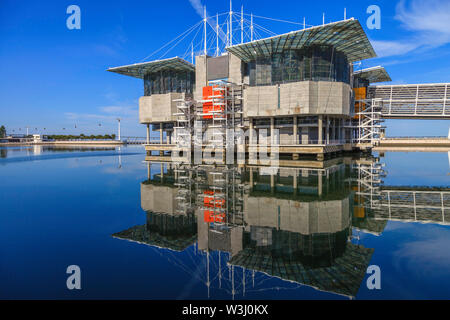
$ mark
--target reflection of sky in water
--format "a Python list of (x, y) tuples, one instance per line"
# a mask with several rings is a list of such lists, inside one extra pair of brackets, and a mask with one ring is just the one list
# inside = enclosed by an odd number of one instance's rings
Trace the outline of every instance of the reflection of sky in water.
[[(207, 298), (206, 277), (206, 253), (198, 250), (197, 244), (192, 244), (180, 252), (135, 243), (114, 238), (111, 235), (136, 226), (145, 225), (147, 218), (141, 207), (141, 182), (147, 180), (147, 165), (143, 163), (144, 155), (142, 147), (126, 147), (119, 150), (84, 151), (76, 150), (67, 151), (31, 150), (24, 148), (9, 148), (0, 161), (0, 201), (2, 206), (0, 220), (0, 298)], [(380, 235), (375, 235), (354, 228), (351, 243), (374, 249), (370, 262), (380, 266), (382, 274), (382, 291), (370, 291), (365, 287), (366, 275), (361, 282), (356, 298), (449, 298), (450, 272), (447, 268), (450, 264), (450, 226), (389, 221)], [(449, 186), (449, 161), (446, 153), (386, 153), (381, 161), (386, 163), (387, 176), (383, 179), (385, 185), (402, 186)], [(234, 267), (233, 274), (236, 299), (322, 299), (346, 298), (339, 295), (314, 289), (297, 282), (283, 280), (262, 272), (254, 272), (249, 268)], [(230, 299), (232, 289), (227, 252), (220, 253), (220, 265), (218, 251), (212, 250), (210, 254), (210, 297), (220, 299)], [(82, 290), (77, 292), (67, 290), (65, 286), (66, 277), (65, 268), (72, 264), (80, 265), (82, 272)], [(152, 164), (153, 176), (160, 174), (160, 164)], [(41, 161), (25, 161), (29, 156)], [(218, 274), (219, 266), (222, 271), (220, 285)]]

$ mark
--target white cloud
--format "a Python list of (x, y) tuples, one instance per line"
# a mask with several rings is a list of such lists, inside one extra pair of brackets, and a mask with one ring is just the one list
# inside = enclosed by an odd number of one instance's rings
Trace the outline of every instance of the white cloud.
[(190, 3), (195, 10), (196, 10), (197, 14), (203, 17), (204, 13), (203, 5), (201, 4), (201, 0), (189, 0)]
[(133, 107), (129, 106), (104, 106), (106, 107), (101, 107), (100, 110), (105, 113), (114, 115), (123, 116), (137, 116), (138, 112), (138, 110)]
[(407, 39), (392, 41), (382, 41), (376, 40), (372, 41), (375, 49), (379, 57), (386, 57), (391, 56), (404, 55), (418, 49), (423, 50), (439, 47), (450, 42), (450, 1), (446, 0), (402, 0), (397, 4), (395, 19), (401, 22), (402, 27), (412, 32), (411, 36)]

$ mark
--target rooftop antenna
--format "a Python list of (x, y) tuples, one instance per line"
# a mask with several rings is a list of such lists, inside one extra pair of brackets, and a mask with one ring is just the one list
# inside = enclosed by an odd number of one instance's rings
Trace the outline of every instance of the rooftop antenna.
[(325, 25), (325, 13), (323, 13), (323, 25)]
[(303, 29), (306, 29), (306, 17), (304, 17), (303, 22)]
[(216, 56), (219, 56), (219, 24), (218, 13), (216, 13)]
[(207, 29), (206, 22), (207, 24), (206, 11), (206, 6), (204, 6), (204, 54), (206, 57), (207, 53), (207, 32), (206, 27)]
[(243, 4), (241, 7), (241, 22), (240, 20), (241, 24), (241, 44), (244, 42), (243, 37), (244, 39), (243, 32), (243, 21), (244, 23), (243, 16)]
[(233, 44), (233, 36), (232, 19), (232, 13), (233, 15), (232, 6), (232, 0), (230, 0), (230, 11), (229, 15), (230, 27), (230, 46), (234, 45)]
[(347, 16), (346, 12), (346, 8), (344, 8), (344, 20), (346, 20), (346, 14)]
[(253, 41), (253, 13), (251, 13), (251, 27), (250, 25), (251, 33), (251, 41)]

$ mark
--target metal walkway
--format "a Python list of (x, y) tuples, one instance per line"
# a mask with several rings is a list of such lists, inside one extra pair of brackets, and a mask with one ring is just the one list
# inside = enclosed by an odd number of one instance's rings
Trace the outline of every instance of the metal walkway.
[(376, 220), (389, 220), (409, 222), (434, 223), (435, 224), (450, 225), (450, 190), (447, 188), (436, 188), (436, 190), (430, 190), (418, 188), (404, 188), (400, 187), (384, 186), (382, 180), (385, 175), (382, 163), (357, 163), (355, 166), (358, 170), (356, 195), (360, 204), (366, 208), (371, 210), (370, 216)]
[(372, 99), (380, 99), (382, 104), (381, 117), (387, 119), (397, 119), (401, 118), (406, 119), (450, 119), (450, 83), (442, 83), (440, 84), (388, 85), (374, 86), (368, 87), (368, 96)]

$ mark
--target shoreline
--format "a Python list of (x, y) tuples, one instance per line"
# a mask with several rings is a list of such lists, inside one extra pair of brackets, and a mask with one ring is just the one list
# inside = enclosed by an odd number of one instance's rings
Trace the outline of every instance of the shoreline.
[(121, 141), (50, 141), (48, 142), (14, 142), (0, 143), (0, 147), (3, 146), (34, 146), (38, 145), (51, 146), (107, 146), (120, 146), (126, 144)]

